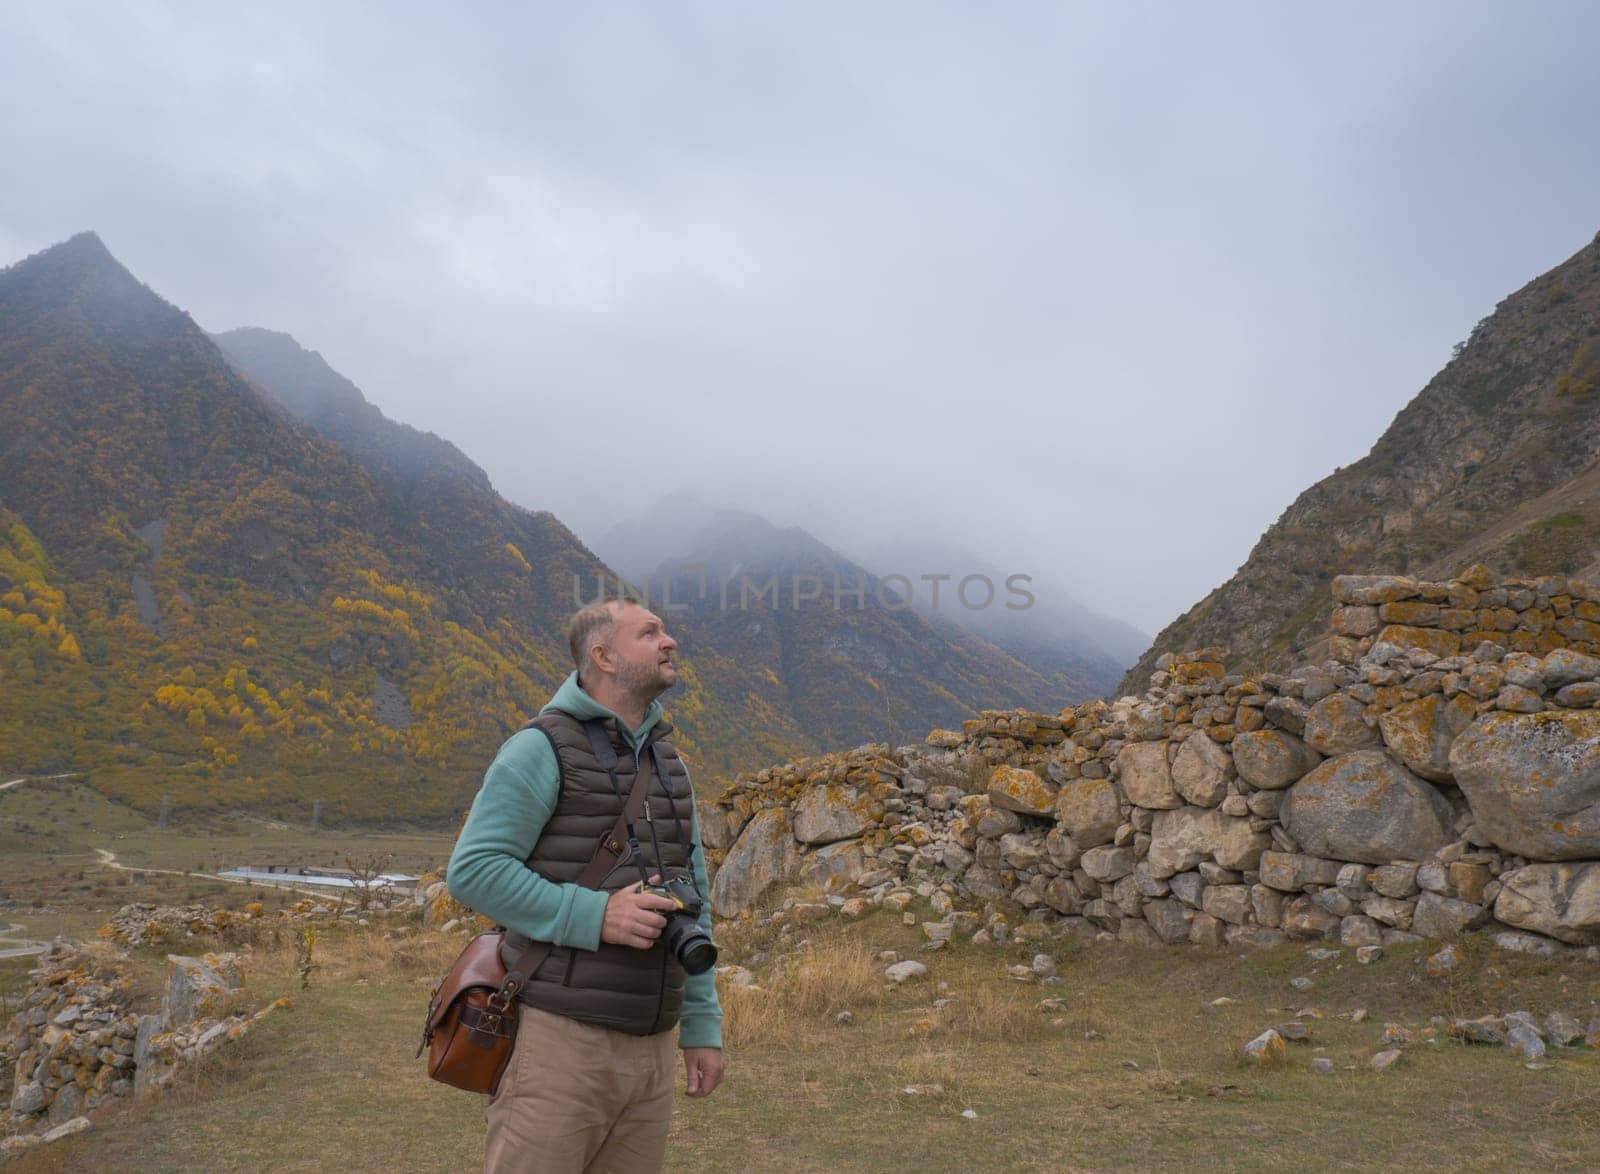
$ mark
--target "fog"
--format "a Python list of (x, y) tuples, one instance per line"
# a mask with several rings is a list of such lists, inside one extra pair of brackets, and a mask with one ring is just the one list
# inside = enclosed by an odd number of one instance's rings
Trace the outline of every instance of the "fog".
[(861, 558), (937, 538), (1005, 570), (1064, 585), (1087, 605), (1154, 631), (1229, 576), (1300, 489), (1361, 455), (1495, 301), (1583, 245), (1600, 225), (1600, 154), (1593, 149), (1600, 9), (1588, 4), (1234, 5), (693, 4), (232, 6), (9, 3), (0, 12), (1, 265), (90, 228), (141, 278), (213, 331), (251, 324), (288, 331), (352, 379), (391, 416), (455, 440), (515, 502), (552, 511), (590, 540), (683, 487), (806, 529)]

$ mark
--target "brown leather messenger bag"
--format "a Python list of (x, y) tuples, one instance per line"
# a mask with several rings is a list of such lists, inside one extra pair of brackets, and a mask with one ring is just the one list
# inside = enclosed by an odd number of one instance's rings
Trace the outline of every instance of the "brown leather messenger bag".
[[(448, 975), (432, 992), (417, 1057), (429, 1049), (427, 1076), (459, 1089), (493, 1095), (509, 1062), (516, 1039), (520, 1009), (517, 994), (555, 948), (551, 942), (530, 942), (514, 959), (508, 972), (499, 955), (505, 931), (498, 929), (475, 936), (461, 953)], [(602, 837), (577, 883), (595, 889), (621, 858), (623, 845), (634, 842), (631, 825), (644, 806), (653, 769), (639, 769), (622, 811), (612, 829)], [(592, 744), (610, 744), (601, 722), (583, 722)]]

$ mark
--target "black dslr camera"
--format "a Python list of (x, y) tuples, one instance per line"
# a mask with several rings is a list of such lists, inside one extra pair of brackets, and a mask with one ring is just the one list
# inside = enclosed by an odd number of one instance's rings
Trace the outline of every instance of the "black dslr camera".
[(669, 873), (661, 884), (643, 884), (642, 891), (671, 899), (678, 908), (666, 912), (667, 922), (661, 937), (667, 948), (689, 975), (699, 975), (711, 969), (717, 960), (718, 949), (696, 920), (702, 912), (702, 900), (691, 879), (679, 873)]

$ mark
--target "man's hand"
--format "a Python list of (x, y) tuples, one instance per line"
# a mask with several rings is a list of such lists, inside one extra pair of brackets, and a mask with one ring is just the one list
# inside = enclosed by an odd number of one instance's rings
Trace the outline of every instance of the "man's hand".
[[(642, 885), (637, 883), (627, 888), (614, 892), (608, 899), (602, 923), (601, 941), (641, 949), (651, 948), (667, 922), (661, 911), (670, 911), (678, 906), (668, 897), (641, 892)], [(653, 885), (662, 878), (658, 875), (650, 878)]]
[(708, 1096), (720, 1083), (724, 1075), (724, 1061), (721, 1049), (705, 1047), (683, 1048), (683, 1056), (687, 1077), (686, 1094), (692, 1098)]

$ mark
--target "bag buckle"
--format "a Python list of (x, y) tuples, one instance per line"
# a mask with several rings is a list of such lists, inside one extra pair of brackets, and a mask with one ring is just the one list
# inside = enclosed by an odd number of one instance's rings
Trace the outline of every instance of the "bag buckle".
[[(496, 993), (488, 998), (487, 1003), (488, 1010), (496, 1013), (496, 1018), (510, 1013), (512, 1003), (521, 987), (521, 983), (514, 977), (508, 977)], [(496, 999), (500, 1000), (497, 1007)]]

